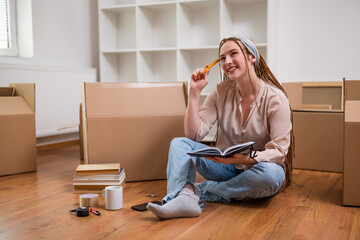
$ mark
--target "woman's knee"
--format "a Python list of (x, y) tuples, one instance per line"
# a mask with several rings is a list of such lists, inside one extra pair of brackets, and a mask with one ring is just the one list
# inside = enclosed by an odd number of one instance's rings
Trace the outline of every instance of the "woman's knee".
[(173, 148), (179, 148), (177, 147), (182, 146), (187, 143), (189, 139), (185, 137), (177, 137), (173, 139), (172, 140), (170, 143), (170, 149)]
[(176, 145), (181, 142), (185, 140), (183, 139), (187, 139), (184, 137), (176, 137), (174, 138), (173, 138), (170, 144), (173, 145), (175, 144)]
[(187, 156), (189, 157), (191, 157), (186, 154), (191, 150), (191, 144), (189, 143), (190, 139), (183, 137), (176, 137), (178, 138), (174, 138), (170, 143), (169, 151), (168, 162), (172, 162), (173, 161), (177, 162), (180, 161), (184, 161), (188, 159)]
[(257, 176), (259, 176), (259, 180), (260, 180), (270, 185), (274, 185), (284, 181), (285, 179), (285, 173), (283, 168), (279, 165), (274, 163), (266, 162), (256, 163), (252, 168), (252, 170), (261, 173)]

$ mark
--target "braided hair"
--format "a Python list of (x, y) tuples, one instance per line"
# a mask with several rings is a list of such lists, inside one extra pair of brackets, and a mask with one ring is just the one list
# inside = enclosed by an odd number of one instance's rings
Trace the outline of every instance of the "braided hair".
[[(255, 67), (255, 72), (257, 76), (265, 82), (271, 84), (275, 86), (282, 91), (287, 98), (287, 94), (286, 92), (269, 68), (267, 64), (264, 59), (255, 46), (251, 41), (244, 37), (230, 37), (222, 39), (219, 45), (219, 57), (220, 55), (220, 50), (224, 43), (228, 41), (233, 41), (238, 45), (246, 59), (248, 55), (252, 54), (256, 58)], [(285, 157), (285, 161), (284, 165), (285, 171), (285, 181), (283, 186), (283, 190), (284, 189), (291, 185), (292, 179), (292, 161), (295, 155), (295, 140), (294, 133), (292, 128), (290, 132), (290, 145), (287, 154), (284, 153)], [(224, 74), (221, 73), (221, 66), (220, 69), (220, 75), (222, 75), (222, 81), (228, 80), (228, 77)], [(289, 106), (291, 114), (291, 122), (293, 125), (293, 112), (290, 106)], [(250, 82), (254, 90), (251, 79), (250, 74), (249, 68), (247, 68)], [(217, 143), (218, 136), (218, 129), (215, 138)], [(258, 105), (257, 107), (262, 118), (264, 117), (260, 112)], [(270, 138), (270, 135), (264, 124), (264, 126)]]

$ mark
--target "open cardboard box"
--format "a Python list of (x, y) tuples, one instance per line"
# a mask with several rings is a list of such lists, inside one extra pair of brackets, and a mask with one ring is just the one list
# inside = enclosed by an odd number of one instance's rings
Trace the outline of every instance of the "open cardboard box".
[(187, 86), (184, 82), (170, 83), (84, 83), (83, 88), (82, 115), (84, 163), (119, 163), (126, 173), (126, 181), (138, 181), (145, 180), (166, 179), (166, 171), (169, 145), (173, 138), (184, 136), (184, 118), (187, 99)]
[(343, 172), (343, 155), (344, 151), (343, 146), (343, 119), (344, 115), (343, 110), (343, 103), (344, 99), (343, 90), (343, 82), (292, 82), (290, 83), (283, 83), (283, 87), (287, 92), (290, 104), (293, 110), (293, 115), (295, 142), (295, 157), (293, 164), (293, 168), (337, 172)]
[(290, 103), (293, 110), (308, 110), (321, 111), (326, 110), (343, 111), (343, 103), (344, 99), (343, 92), (343, 82), (295, 82), (283, 83), (282, 85), (287, 92)]
[(1, 87), (0, 90), (0, 167), (0, 176), (33, 171), (36, 171), (36, 142), (35, 119), (35, 84), (10, 84), (9, 87)]

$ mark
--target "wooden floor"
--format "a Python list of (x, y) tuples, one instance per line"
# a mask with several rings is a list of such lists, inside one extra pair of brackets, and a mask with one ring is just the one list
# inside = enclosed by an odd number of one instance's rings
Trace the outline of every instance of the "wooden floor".
[(77, 217), (67, 211), (78, 207), (79, 201), (79, 194), (73, 194), (72, 179), (75, 168), (79, 163), (79, 144), (70, 144), (38, 149), (38, 172), (0, 177), (0, 239), (337, 239), (360, 239), (360, 207), (342, 207), (342, 175), (337, 173), (330, 173), (311, 171), (293, 170), (294, 184), (290, 189), (271, 198), (256, 200), (251, 200), (228, 204), (208, 203), (199, 218), (177, 219), (160, 221), (149, 212), (138, 212), (131, 210), (130, 206), (153, 200), (160, 200), (160, 197), (151, 198), (144, 196), (149, 193), (155, 193), (164, 196), (166, 192), (166, 180), (154, 181), (127, 183), (124, 190), (124, 209), (117, 211), (108, 211), (104, 209), (104, 198), (100, 196), (100, 208), (101, 216), (92, 215), (84, 218)]

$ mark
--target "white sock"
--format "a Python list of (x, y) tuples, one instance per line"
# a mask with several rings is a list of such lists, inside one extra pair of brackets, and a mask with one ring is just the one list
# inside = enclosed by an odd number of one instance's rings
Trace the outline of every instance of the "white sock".
[(159, 205), (151, 203), (148, 203), (147, 208), (156, 216), (161, 219), (166, 219), (182, 217), (198, 217), (201, 213), (201, 209), (198, 202), (200, 198), (187, 188), (183, 188), (176, 197), (167, 203), (163, 205)]

